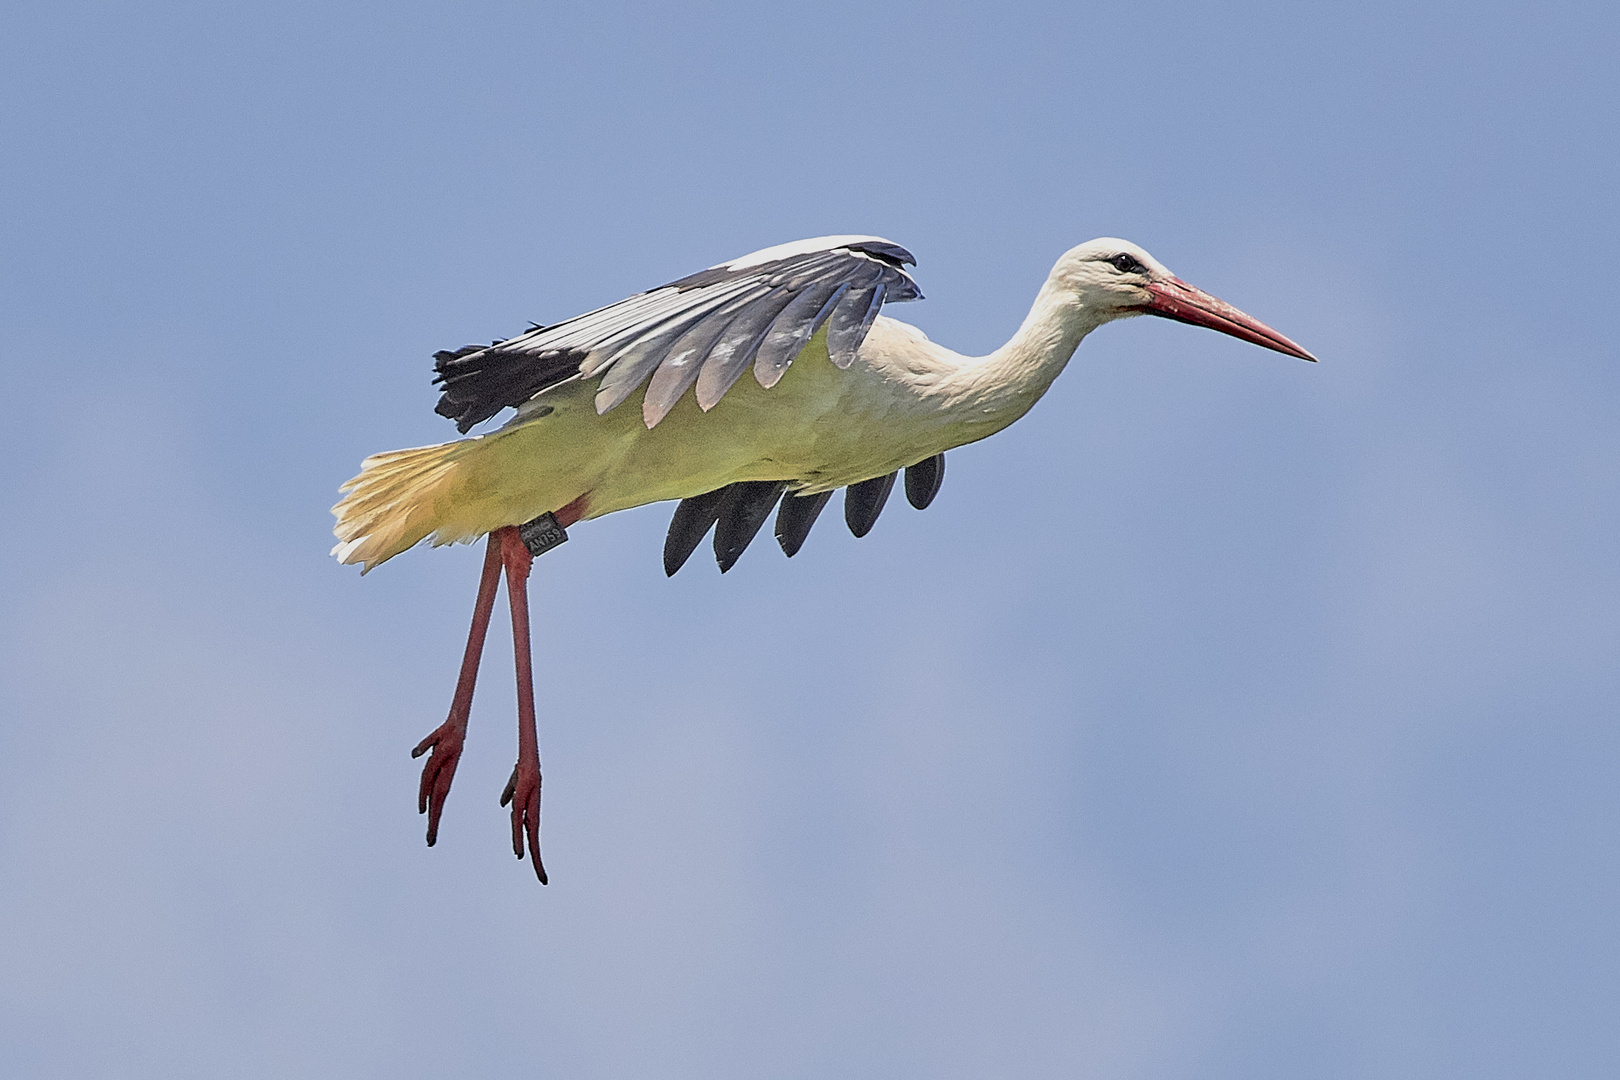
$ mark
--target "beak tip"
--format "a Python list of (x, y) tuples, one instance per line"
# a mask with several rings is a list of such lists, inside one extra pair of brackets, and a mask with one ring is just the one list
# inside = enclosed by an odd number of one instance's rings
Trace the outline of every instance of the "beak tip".
[(1189, 284), (1176, 278), (1148, 285), (1153, 300), (1138, 310), (1177, 321), (1215, 330), (1262, 347), (1312, 363), (1318, 363), (1317, 358), (1296, 343), (1245, 313)]

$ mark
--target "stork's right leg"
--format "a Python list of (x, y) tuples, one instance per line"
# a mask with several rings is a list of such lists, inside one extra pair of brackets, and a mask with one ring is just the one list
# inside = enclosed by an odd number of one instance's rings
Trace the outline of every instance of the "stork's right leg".
[(517, 528), (508, 526), (496, 532), (502, 541), (507, 578), (509, 606), (512, 617), (518, 705), (518, 760), (500, 800), (500, 806), (511, 806), (512, 841), (515, 855), (523, 859), (526, 844), (533, 868), (540, 883), (546, 885), (548, 878), (541, 859), (539, 836), (542, 776), (540, 765), (533, 686), (527, 582), (533, 558)]
[(427, 845), (434, 846), (441, 815), (463, 748), (477, 674), (502, 568), (501, 550), (498, 538), (493, 533), (489, 538), (473, 619), (457, 685), (447, 720), (417, 745), (411, 754), (414, 759), (431, 750), (431, 755), (424, 765), (419, 788), (419, 813), (428, 813)]

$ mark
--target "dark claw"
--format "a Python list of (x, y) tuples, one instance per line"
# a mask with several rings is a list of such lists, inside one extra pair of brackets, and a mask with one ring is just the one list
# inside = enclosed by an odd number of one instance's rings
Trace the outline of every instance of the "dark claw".
[(818, 516), (832, 496), (832, 491), (806, 496), (786, 495), (782, 498), (774, 530), (775, 537), (786, 555), (791, 558), (800, 550)]
[(906, 496), (912, 506), (920, 510), (926, 509), (931, 503), (941, 487), (944, 475), (944, 454), (940, 453), (906, 468), (904, 478)]
[(424, 765), (419, 784), (419, 813), (425, 813), (429, 816), (426, 838), (427, 846), (434, 846), (442, 813), (464, 745), (465, 725), (455, 725), (454, 720), (447, 720), (445, 724), (431, 733), (414, 748), (411, 755), (414, 760), (431, 750), (432, 754)]
[(897, 473), (891, 473), (884, 476), (870, 479), (847, 487), (844, 507), (846, 523), (851, 531), (857, 538), (864, 537), (871, 529), (880, 515), (894, 484)]
[(512, 835), (514, 855), (521, 860), (525, 853), (525, 843), (538, 880), (543, 885), (548, 884), (548, 878), (541, 859), (539, 839), (539, 815), (541, 798), (541, 778), (537, 772), (530, 783), (529, 777), (520, 775), (523, 771), (520, 762), (515, 768), (502, 794), (500, 802), (501, 807), (511, 806)]
[(727, 489), (728, 497), (719, 515), (714, 538), (714, 549), (720, 572), (725, 573), (730, 569), (751, 542), (776, 505), (787, 485), (783, 481), (751, 481), (732, 484)]
[(723, 487), (707, 493), (682, 500), (677, 508), (670, 524), (664, 548), (663, 559), (666, 575), (671, 576), (678, 571), (717, 520), (728, 496), (728, 488)]

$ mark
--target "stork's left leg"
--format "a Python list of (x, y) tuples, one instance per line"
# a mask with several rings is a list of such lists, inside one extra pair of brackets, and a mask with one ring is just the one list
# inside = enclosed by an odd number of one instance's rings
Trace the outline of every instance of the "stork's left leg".
[(533, 558), (520, 536), (517, 528), (508, 526), (497, 531), (506, 575), (512, 623), (517, 685), (518, 723), (518, 760), (501, 799), (502, 807), (510, 804), (514, 853), (521, 859), (524, 854), (526, 836), (529, 855), (539, 881), (545, 885), (547, 877), (541, 858), (539, 839), (539, 826), (542, 783), (535, 714), (527, 589), (527, 581)]
[(431, 755), (424, 765), (419, 787), (419, 812), (428, 814), (427, 845), (434, 846), (443, 808), (463, 749), (478, 669), (499, 581), (502, 562), (500, 541), (493, 534), (489, 539), (471, 628), (455, 692), (447, 720), (419, 743), (411, 752), (414, 759), (431, 750)]

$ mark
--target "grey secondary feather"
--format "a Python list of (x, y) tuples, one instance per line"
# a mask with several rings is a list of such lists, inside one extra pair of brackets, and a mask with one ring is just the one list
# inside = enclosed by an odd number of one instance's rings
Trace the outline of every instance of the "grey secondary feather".
[[(883, 303), (918, 299), (922, 295), (904, 267), (915, 262), (904, 248), (877, 238), (845, 238), (831, 247), (791, 253), (750, 265), (750, 256), (700, 272), (555, 325), (537, 328), (489, 347), (436, 353), (436, 380), (443, 388), (437, 411), (453, 419), (463, 432), (507, 407), (516, 407), (553, 385), (578, 376), (601, 377), (595, 401), (599, 413), (618, 407), (670, 360), (677, 363), (643, 402), (648, 427), (659, 422), (694, 382), (700, 407), (712, 409), (751, 362), (761, 386), (773, 387), (819, 327), (827, 325), (830, 357), (839, 368), (849, 367)], [(723, 320), (713, 336), (699, 332), (711, 320)], [(678, 359), (675, 352), (706, 342)]]

